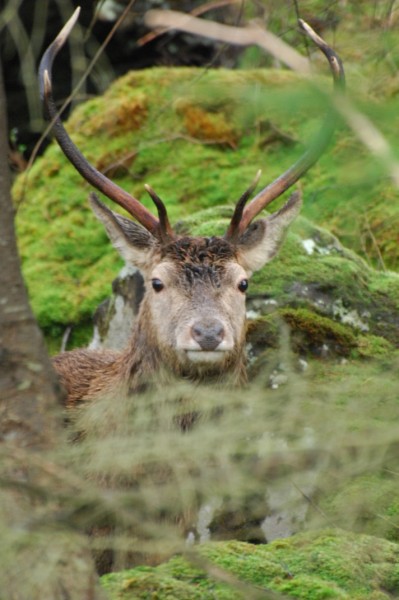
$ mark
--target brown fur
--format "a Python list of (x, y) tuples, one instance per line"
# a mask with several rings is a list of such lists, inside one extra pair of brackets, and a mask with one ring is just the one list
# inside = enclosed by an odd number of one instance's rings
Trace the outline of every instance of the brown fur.
[[(155, 380), (160, 387), (165, 379), (184, 378), (193, 381), (225, 381), (237, 385), (246, 381), (245, 354), (245, 294), (240, 289), (240, 283), (270, 260), (276, 253), (288, 226), (300, 211), (300, 197), (296, 196), (274, 215), (257, 221), (235, 242), (219, 237), (183, 237), (162, 241), (136, 223), (110, 210), (95, 197), (91, 197), (91, 205), (96, 215), (102, 222), (113, 244), (127, 262), (138, 266), (145, 279), (146, 291), (128, 346), (121, 352), (112, 351), (76, 350), (59, 355), (54, 360), (54, 365), (67, 392), (67, 407), (100, 397), (132, 396)], [(210, 348), (198, 339), (195, 331), (199, 329), (210, 334), (212, 339)], [(162, 290), (157, 292), (152, 285), (153, 280), (162, 282)], [(216, 331), (221, 330), (220, 342)], [(212, 345), (217, 338), (217, 346)]]

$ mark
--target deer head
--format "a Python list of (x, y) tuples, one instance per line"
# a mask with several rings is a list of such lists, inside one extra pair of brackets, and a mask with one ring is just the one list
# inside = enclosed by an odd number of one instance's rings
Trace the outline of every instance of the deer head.
[[(229, 226), (224, 237), (199, 238), (195, 237), (178, 237), (170, 225), (164, 203), (149, 186), (145, 186), (157, 209), (157, 218), (137, 200), (90, 165), (70, 139), (58, 116), (52, 96), (51, 69), (54, 58), (65, 42), (78, 17), (77, 10), (45, 53), (39, 67), (41, 91), (49, 118), (53, 121), (56, 139), (70, 161), (86, 180), (133, 216), (138, 223), (111, 210), (92, 193), (90, 199), (92, 209), (105, 228), (112, 243), (126, 261), (138, 267), (145, 278), (146, 290), (135, 336), (134, 344), (157, 351), (173, 370), (182, 373), (197, 371), (225, 371), (228, 367), (237, 368), (243, 353), (245, 329), (245, 293), (252, 273), (260, 269), (276, 255), (288, 227), (300, 211), (301, 197), (296, 191), (281, 209), (271, 215), (253, 220), (266, 206), (290, 187), (312, 166), (329, 142), (333, 131), (333, 120), (330, 113), (326, 118), (316, 143), (306, 151), (296, 163), (248, 202), (257, 184), (260, 172), (237, 203)], [(328, 59), (336, 87), (343, 85), (344, 75), (340, 59), (308, 25), (301, 21), (301, 27)]]

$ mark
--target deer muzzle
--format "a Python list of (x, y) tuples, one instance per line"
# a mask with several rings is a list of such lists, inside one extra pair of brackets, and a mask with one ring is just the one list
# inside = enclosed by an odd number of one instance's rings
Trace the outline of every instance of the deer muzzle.
[(202, 351), (215, 351), (222, 342), (225, 336), (224, 327), (220, 320), (212, 318), (214, 319), (201, 320), (194, 323), (191, 327), (191, 336), (198, 345)]
[(208, 363), (222, 361), (226, 356), (226, 352), (231, 351), (234, 347), (234, 341), (231, 333), (221, 319), (205, 316), (207, 317), (198, 318), (186, 326), (178, 338), (177, 342), (179, 350), (184, 352), (186, 357), (191, 362), (201, 362)]

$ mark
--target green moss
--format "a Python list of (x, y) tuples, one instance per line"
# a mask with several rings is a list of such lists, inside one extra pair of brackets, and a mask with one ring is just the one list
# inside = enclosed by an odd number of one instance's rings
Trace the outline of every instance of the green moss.
[(357, 341), (356, 348), (357, 352), (361, 357), (372, 358), (383, 358), (391, 355), (394, 350), (393, 345), (383, 338), (378, 336), (368, 335), (366, 336), (358, 336)]
[[(209, 544), (199, 547), (200, 556), (224, 571), (226, 577), (229, 573), (250, 587), (246, 590), (248, 597), (253, 593), (272, 591), (283, 593), (288, 598), (302, 598), (308, 600), (318, 600), (330, 598), (349, 599), (368, 599), (381, 600), (395, 596), (399, 591), (399, 547), (395, 544), (378, 538), (336, 530), (297, 534), (291, 538), (276, 541), (266, 545), (255, 546), (241, 542), (225, 542)], [(105, 576), (101, 579), (111, 598), (157, 598), (218, 599), (242, 597), (242, 592), (234, 584), (229, 588), (217, 582), (217, 571), (214, 580), (205, 572), (191, 566), (181, 558), (174, 558), (169, 562), (154, 568), (140, 568)]]
[(358, 334), (352, 327), (338, 323), (331, 318), (323, 316), (304, 308), (284, 308), (276, 310), (270, 314), (258, 318), (249, 322), (247, 330), (247, 340), (258, 352), (270, 348), (277, 348), (281, 340), (281, 323), (288, 324), (291, 350), (302, 355), (321, 356), (327, 352), (331, 356), (343, 356), (357, 358), (376, 358), (391, 357), (395, 347), (384, 338), (379, 336)]
[(333, 348), (333, 352), (339, 355), (348, 355), (350, 351), (356, 344), (356, 337), (351, 329), (305, 309), (292, 310), (294, 309), (284, 309), (280, 311), (280, 315), (295, 333), (295, 343), (298, 351), (303, 351), (310, 346), (321, 346), (325, 344)]
[[(120, 599), (158, 599), (162, 598), (166, 600), (200, 600), (202, 596), (200, 591), (196, 590), (195, 587), (170, 577), (157, 575), (152, 573), (138, 572), (124, 577), (116, 597)], [(115, 579), (111, 576), (103, 577), (105, 590), (112, 592), (115, 587)]]
[(155, 568), (147, 567), (139, 567), (118, 573), (112, 573), (101, 577), (102, 586), (110, 593), (110, 598), (130, 600), (134, 598), (146, 600), (150, 599), (169, 600), (200, 600), (204, 598), (212, 598), (216, 600), (238, 600), (241, 596), (237, 594), (226, 585), (216, 583), (207, 577), (204, 571), (195, 567), (181, 557), (175, 557), (167, 563)]

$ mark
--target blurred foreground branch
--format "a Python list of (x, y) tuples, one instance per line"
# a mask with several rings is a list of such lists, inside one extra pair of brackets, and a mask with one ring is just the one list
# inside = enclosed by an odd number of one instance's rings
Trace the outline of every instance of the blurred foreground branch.
[[(256, 45), (278, 59), (291, 69), (305, 76), (309, 76), (311, 72), (309, 61), (303, 57), (294, 49), (272, 33), (254, 25), (242, 28), (230, 26), (213, 22), (175, 11), (150, 10), (146, 15), (145, 22), (151, 28), (165, 27), (178, 30), (230, 44), (244, 46)], [(364, 146), (381, 162), (395, 186), (399, 189), (399, 164), (395, 157), (389, 144), (383, 135), (368, 118), (367, 116), (358, 111), (348, 99), (342, 95), (335, 94), (331, 100), (332, 104)]]
[(294, 70), (306, 74), (310, 74), (310, 65), (308, 59), (304, 58), (294, 49), (274, 34), (255, 25), (250, 25), (244, 28), (225, 25), (191, 16), (184, 13), (173, 11), (151, 10), (146, 13), (145, 20), (148, 27), (155, 28), (161, 27), (180, 30), (195, 35), (202, 36), (222, 42), (243, 46), (257, 45)]

